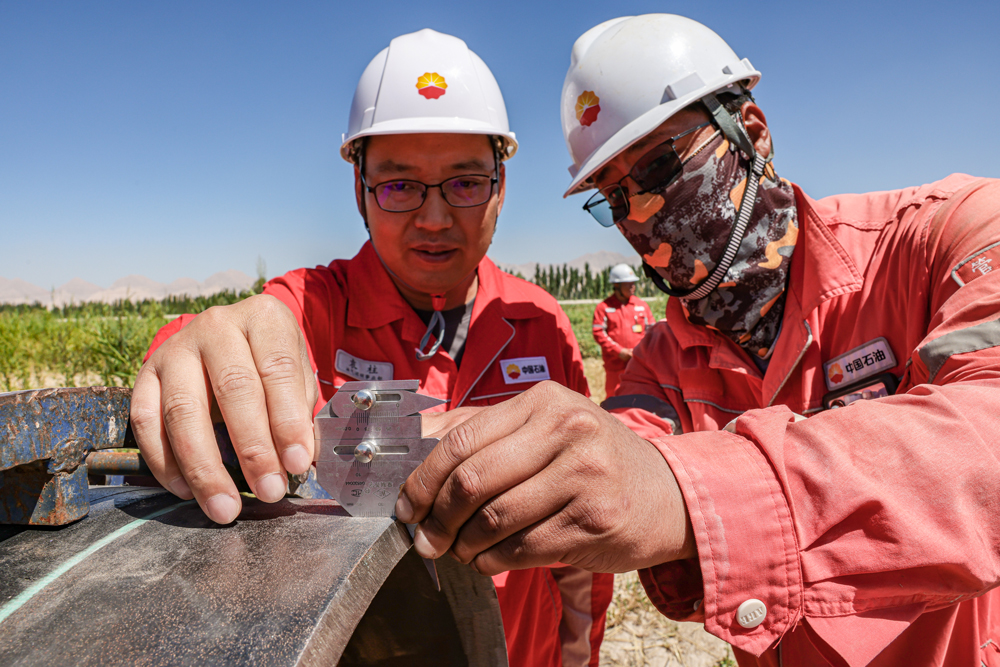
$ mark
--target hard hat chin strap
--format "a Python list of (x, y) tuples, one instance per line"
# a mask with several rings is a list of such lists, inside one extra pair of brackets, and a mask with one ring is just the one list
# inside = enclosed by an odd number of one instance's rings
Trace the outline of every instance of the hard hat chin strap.
[(753, 160), (751, 169), (741, 200), (736, 222), (730, 230), (723, 256), (706, 278), (699, 284), (687, 290), (671, 288), (653, 267), (643, 261), (643, 270), (659, 289), (669, 295), (685, 300), (696, 300), (706, 296), (717, 288), (724, 278), (736, 256), (745, 234), (748, 223), (755, 207), (758, 186), (767, 164), (771, 161), (771, 155), (765, 157), (756, 151), (745, 129), (733, 119), (732, 115), (723, 107), (713, 93), (702, 99), (708, 108), (716, 123), (727, 138), (749, 157)]
[(702, 98), (701, 102), (706, 106), (713, 118), (714, 122), (729, 140), (733, 143), (750, 158), (754, 157), (756, 152), (752, 142), (744, 127), (735, 121), (732, 114), (721, 104), (715, 94), (709, 94)]

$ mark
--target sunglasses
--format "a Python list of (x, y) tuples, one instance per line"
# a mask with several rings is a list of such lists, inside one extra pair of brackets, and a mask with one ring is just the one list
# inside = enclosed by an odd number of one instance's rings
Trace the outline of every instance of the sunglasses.
[(677, 152), (675, 142), (713, 123), (705, 122), (681, 133), (654, 147), (637, 160), (627, 175), (617, 182), (602, 188), (587, 201), (583, 207), (600, 224), (605, 227), (610, 227), (627, 218), (629, 211), (629, 192), (623, 184), (626, 178), (631, 178), (641, 189), (633, 194), (641, 194), (656, 189), (666, 188), (676, 180), (682, 172), (684, 163)]

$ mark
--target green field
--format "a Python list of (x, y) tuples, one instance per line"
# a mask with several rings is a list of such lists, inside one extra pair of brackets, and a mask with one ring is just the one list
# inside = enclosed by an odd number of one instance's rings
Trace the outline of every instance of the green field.
[[(56, 386), (82, 386), (98, 384), (108, 386), (131, 386), (140, 367), (142, 359), (156, 331), (177, 314), (201, 312), (211, 306), (232, 303), (256, 293), (252, 290), (241, 293), (226, 292), (207, 298), (146, 301), (140, 303), (90, 304), (50, 309), (39, 306), (0, 306), (0, 392)], [(600, 351), (591, 334), (594, 303), (572, 303), (562, 306), (570, 319), (584, 358), (600, 358)], [(666, 299), (646, 297), (657, 319), (662, 318)]]
[(176, 314), (200, 312), (212, 306), (236, 302), (257, 292), (250, 290), (240, 293), (222, 292), (211, 297), (185, 298), (170, 298), (159, 301), (144, 301), (137, 304), (127, 301), (110, 304), (93, 303), (49, 309), (37, 304), (29, 306), (0, 305), (0, 391), (5, 391), (58, 386), (131, 386), (154, 334)]

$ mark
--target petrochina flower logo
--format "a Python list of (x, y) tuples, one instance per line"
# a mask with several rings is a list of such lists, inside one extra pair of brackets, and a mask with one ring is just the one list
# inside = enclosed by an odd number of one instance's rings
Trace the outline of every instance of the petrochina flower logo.
[(599, 98), (594, 92), (585, 90), (578, 97), (575, 110), (578, 121), (584, 126), (589, 126), (596, 121), (600, 111)]
[(419, 94), (428, 99), (437, 99), (444, 95), (448, 86), (443, 76), (436, 73), (425, 73), (418, 78), (416, 85)]
[(842, 369), (839, 363), (835, 363), (830, 366), (828, 373), (829, 378), (832, 384), (836, 384), (841, 382), (844, 378)]
[(517, 379), (521, 374), (520, 367), (516, 364), (509, 364), (506, 368), (506, 374), (512, 379)]

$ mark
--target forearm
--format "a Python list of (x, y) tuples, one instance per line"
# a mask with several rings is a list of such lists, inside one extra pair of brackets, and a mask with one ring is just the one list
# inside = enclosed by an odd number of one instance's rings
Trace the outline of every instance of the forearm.
[[(667, 563), (643, 573), (643, 581), (657, 607), (673, 617), (695, 620), (703, 614), (708, 631), (754, 654), (780, 638), (798, 620), (869, 612), (875, 618), (906, 609), (933, 610), (982, 594), (1000, 581), (1000, 526), (995, 505), (1000, 493), (1000, 447), (993, 436), (1000, 426), (991, 398), (1000, 384), (987, 380), (941, 387), (922, 385), (903, 395), (858, 403), (799, 422), (785, 407), (750, 411), (736, 421), (736, 433), (706, 432), (654, 440), (676, 476), (690, 514), (699, 560)], [(751, 633), (737, 624), (733, 612), (750, 596), (765, 601), (768, 610), (765, 622)]]

